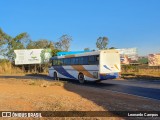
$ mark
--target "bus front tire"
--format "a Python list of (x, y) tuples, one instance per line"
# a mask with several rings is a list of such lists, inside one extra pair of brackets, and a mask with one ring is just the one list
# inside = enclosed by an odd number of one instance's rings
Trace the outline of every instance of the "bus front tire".
[(56, 72), (54, 72), (54, 80), (58, 80), (58, 76)]
[(78, 75), (78, 79), (81, 84), (83, 84), (85, 81), (83, 73), (81, 73)]

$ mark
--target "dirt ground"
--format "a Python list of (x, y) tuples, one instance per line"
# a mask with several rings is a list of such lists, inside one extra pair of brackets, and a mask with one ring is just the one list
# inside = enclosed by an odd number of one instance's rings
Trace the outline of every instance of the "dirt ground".
[[(138, 110), (145, 111), (145, 110), (152, 111), (160, 110), (160, 106), (159, 102), (155, 101), (148, 100), (141, 98), (137, 97), (113, 92), (96, 88), (94, 88), (87, 86), (78, 85), (67, 82), (61, 81), (63, 82), (58, 82), (39, 79), (26, 76), (14, 76), (6, 77), (2, 75), (0, 77), (0, 111), (134, 111)], [(107, 119), (116, 120), (123, 119), (125, 118), (115, 117), (109, 117), (107, 118), (92, 118), (93, 119), (105, 119), (103, 120)], [(86, 119), (90, 119), (90, 118), (86, 118)], [(77, 118), (80, 119), (82, 118)]]
[[(0, 111), (106, 111), (103, 107), (96, 104), (90, 100), (86, 99), (74, 92), (70, 91), (69, 91), (63, 86), (70, 86), (70, 84), (66, 82), (60, 82), (50, 81), (34, 78), (34, 79), (30, 77), (18, 75), (18, 76), (3, 77), (1, 74), (0, 79)], [(107, 119), (110, 119), (118, 120), (122, 118), (115, 117), (117, 118), (112, 117)], [(105, 119), (107, 118), (92, 118), (95, 119)], [(73, 119), (77, 119), (77, 118), (72, 118)], [(55, 119), (59, 119), (61, 118), (57, 118)], [(79, 119), (81, 119), (82, 118), (78, 118)], [(67, 119), (66, 117), (65, 120)]]

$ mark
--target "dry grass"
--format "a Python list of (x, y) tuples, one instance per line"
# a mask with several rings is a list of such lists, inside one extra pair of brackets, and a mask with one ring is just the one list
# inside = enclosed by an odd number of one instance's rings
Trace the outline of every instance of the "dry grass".
[(36, 80), (27, 80), (28, 85), (36, 85), (42, 87), (56, 86), (64, 86), (65, 82), (66, 84), (67, 82), (58, 81), (54, 81), (54, 83), (52, 80), (52, 82), (44, 80), (38, 80), (40, 79)]
[(128, 75), (135, 76), (139, 76), (139, 75), (143, 76), (156, 77), (160, 77), (160, 68), (154, 68), (146, 66), (145, 67), (145, 68), (140, 67), (136, 66), (129, 66), (125, 68), (123, 66), (122, 71), (122, 75), (125, 75), (130, 76)]
[(140, 75), (144, 75), (157, 76), (158, 77), (159, 76), (160, 78), (160, 69), (139, 69), (138, 73), (136, 74)]
[(9, 62), (1, 62), (0, 65), (0, 74), (18, 74), (16, 73), (20, 74), (24, 73), (21, 69), (17, 67), (13, 67), (13, 65)]

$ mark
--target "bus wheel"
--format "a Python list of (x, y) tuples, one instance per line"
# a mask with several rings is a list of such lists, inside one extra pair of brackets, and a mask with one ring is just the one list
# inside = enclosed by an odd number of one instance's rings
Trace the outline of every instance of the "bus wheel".
[(54, 80), (58, 80), (58, 77), (56, 72), (54, 72)]
[(78, 75), (78, 79), (81, 84), (83, 84), (85, 81), (83, 73), (81, 73)]

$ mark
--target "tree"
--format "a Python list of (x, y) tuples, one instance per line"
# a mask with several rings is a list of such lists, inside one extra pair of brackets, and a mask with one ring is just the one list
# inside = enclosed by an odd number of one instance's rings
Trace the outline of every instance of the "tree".
[(36, 48), (35, 42), (31, 40), (30, 40), (26, 48), (29, 49), (36, 49), (35, 46)]
[(108, 38), (106, 37), (99, 37), (97, 40), (96, 45), (99, 50), (104, 49), (106, 49), (106, 47), (108, 44)]
[(7, 39), (9, 39), (10, 36), (4, 32), (3, 31), (0, 27), (0, 45), (2, 45), (2, 43), (5, 44)]
[(84, 48), (84, 51), (90, 51), (90, 48)]
[(55, 45), (55, 49), (60, 50), (62, 50), (62, 43), (60, 42), (55, 42), (54, 45)]
[(0, 29), (0, 46), (4, 44), (5, 34), (1, 28)]
[(41, 39), (37, 41), (34, 41), (30, 40), (28, 46), (27, 44), (27, 49), (43, 49), (50, 48), (52, 51), (54, 49), (54, 45), (53, 42), (50, 41), (45, 39)]
[[(27, 44), (27, 49), (51, 49), (51, 51), (54, 51), (55, 47), (54, 48), (54, 43), (48, 40), (44, 39), (39, 39), (41, 40), (35, 41), (30, 40), (28, 46)], [(54, 55), (56, 54), (53, 52), (51, 52), (52, 57)]]
[(50, 44), (51, 43), (47, 40), (45, 39), (41, 39), (35, 42), (35, 44), (37, 49), (42, 49), (49, 48)]
[(7, 40), (5, 40), (9, 37), (8, 36), (6, 33), (5, 34), (1, 28), (0, 29), (0, 55), (3, 55), (6, 50), (4, 47), (7, 42)]
[(54, 43), (50, 41), (48, 45), (48, 49), (49, 48), (52, 50), (54, 50)]
[(63, 34), (60, 38), (60, 39), (59, 43), (57, 43), (60, 49), (60, 50), (65, 51), (69, 51), (70, 45), (71, 40), (72, 42), (72, 37), (66, 34), (64, 36)]
[(2, 53), (4, 57), (5, 55), (9, 60), (13, 60), (14, 56), (14, 50), (17, 49), (23, 49), (25, 48), (27, 44), (29, 39), (27, 38), (29, 38), (27, 33), (24, 33), (26, 32), (20, 34), (15, 37), (11, 37), (11, 36), (3, 32), (1, 28), (0, 30), (0, 45), (1, 49), (0, 52), (2, 56)]
[(116, 49), (118, 48), (112, 47), (108, 48), (111, 49)]
[(29, 37), (27, 33), (25, 32), (23, 33), (22, 33), (13, 38), (10, 36), (8, 36), (7, 41), (7, 50), (8, 48), (6, 55), (7, 56), (9, 60), (13, 60), (14, 58), (14, 50), (19, 49), (25, 49), (29, 40)]
[(52, 49), (52, 56), (57, 56), (57, 52), (61, 52), (62, 51), (58, 49), (54, 49), (53, 51)]

